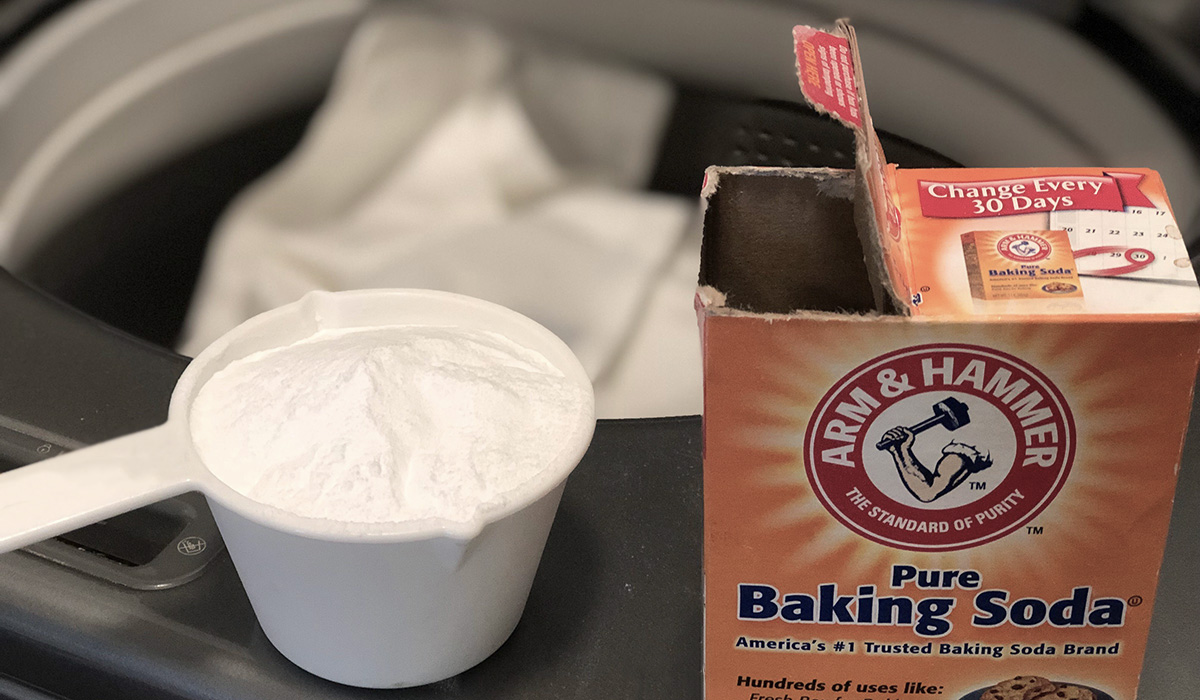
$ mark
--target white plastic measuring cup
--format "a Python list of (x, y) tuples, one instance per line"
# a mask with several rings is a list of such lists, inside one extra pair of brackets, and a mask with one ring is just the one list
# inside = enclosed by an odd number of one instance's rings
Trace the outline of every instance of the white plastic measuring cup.
[(564, 452), (550, 459), (543, 472), (512, 495), (508, 507), (468, 524), (432, 519), (398, 523), (346, 523), (303, 517), (252, 501), (223, 483), (205, 467), (193, 446), (188, 415), (201, 386), (223, 367), (254, 352), (290, 344), (324, 329), (412, 324), (466, 327), (496, 332), (540, 353), (591, 396), (591, 382), (570, 349), (547, 329), (504, 307), (459, 295), (421, 290), (373, 290), (335, 293), (318, 292), (244, 322), (202, 352), (184, 372), (172, 394), (167, 422), (161, 426), (0, 474), (0, 553), (190, 490), (204, 492), (253, 607), (268, 639), (291, 661), (320, 677), (350, 685), (379, 688), (418, 685), (448, 678), (484, 660), (508, 638), (520, 618), (567, 477), (587, 450), (596, 423), (591, 400), (572, 423)]

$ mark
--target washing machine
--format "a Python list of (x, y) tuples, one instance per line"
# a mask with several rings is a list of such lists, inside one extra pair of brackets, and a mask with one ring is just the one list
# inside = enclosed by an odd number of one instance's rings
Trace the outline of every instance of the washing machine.
[[(367, 0), (88, 0), (17, 3), (9, 8), (0, 71), (0, 430), (0, 471), (162, 422), (171, 390), (188, 359), (173, 352), (213, 224), (236, 193), (279, 162), (298, 142), (324, 94), (342, 49), (370, 4)], [(853, 17), (863, 46), (874, 115), (890, 159), (910, 167), (1138, 164), (1161, 171), (1190, 244), (1200, 240), (1200, 175), (1195, 138), (1133, 74), (1107, 58), (1096, 38), (1070, 30), (1071, 2), (1047, 16), (1000, 3), (938, 1), (610, 0), (605, 3), (449, 0), (420, 4), (432, 11), (484, 19), (507, 33), (652, 70), (675, 83), (676, 99), (647, 188), (694, 198), (703, 167), (711, 163), (851, 166), (852, 148), (845, 131), (797, 104), (795, 78), (779, 28)], [(0, 697), (126, 698), (357, 697), (366, 693), (313, 679), (278, 656), (258, 627), (202, 498), (191, 493), (0, 557)], [(558, 697), (569, 687), (583, 697), (697, 697), (700, 693), (700, 453), (698, 416), (601, 421), (593, 447), (568, 488), (523, 623), (498, 655), (459, 678), (401, 693), (397, 697)], [(1200, 681), (1200, 637), (1192, 624), (1200, 610), (1186, 593), (1200, 572), (1192, 534), (1200, 529), (1200, 474), (1184, 469), (1141, 697), (1164, 700)], [(1184, 459), (1200, 461), (1192, 439)]]

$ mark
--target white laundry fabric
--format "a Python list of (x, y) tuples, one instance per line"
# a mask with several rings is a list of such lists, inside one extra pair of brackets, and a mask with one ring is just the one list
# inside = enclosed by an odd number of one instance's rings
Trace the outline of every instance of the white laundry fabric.
[(700, 411), (699, 349), (691, 301), (694, 287), (696, 206), (693, 201), (638, 191), (648, 179), (673, 94), (669, 84), (647, 75), (515, 46), (491, 30), (384, 5), (365, 20), (348, 47), (328, 98), (294, 154), (235, 201), (214, 234), (180, 349), (192, 355), (230, 328), (257, 313), (297, 299), (308, 291), (382, 287), (420, 287), (458, 292), (494, 301), (530, 316), (564, 338), (595, 381), (598, 415), (627, 417)]

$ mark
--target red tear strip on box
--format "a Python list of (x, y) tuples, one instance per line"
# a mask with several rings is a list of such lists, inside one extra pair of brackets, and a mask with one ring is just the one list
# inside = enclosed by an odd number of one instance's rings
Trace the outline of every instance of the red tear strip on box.
[(848, 39), (804, 26), (796, 26), (793, 32), (797, 71), (802, 92), (815, 107), (856, 128), (862, 128), (862, 121), (859, 111), (854, 68)]

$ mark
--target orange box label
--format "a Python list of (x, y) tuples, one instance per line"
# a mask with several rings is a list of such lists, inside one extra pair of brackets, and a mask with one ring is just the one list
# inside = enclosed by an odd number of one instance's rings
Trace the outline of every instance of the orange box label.
[(1098, 700), (1134, 698), (1149, 627), (1183, 431), (1186, 426), (1198, 333), (1194, 323), (1105, 324), (1041, 323), (1034, 332), (1022, 324), (935, 324), (794, 318), (769, 322), (749, 316), (710, 315), (705, 324), (705, 491), (706, 697), (710, 700), (757, 700), (788, 695), (794, 700), (975, 699), (1004, 680), (1024, 675), (1090, 690)]

